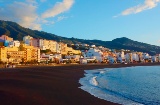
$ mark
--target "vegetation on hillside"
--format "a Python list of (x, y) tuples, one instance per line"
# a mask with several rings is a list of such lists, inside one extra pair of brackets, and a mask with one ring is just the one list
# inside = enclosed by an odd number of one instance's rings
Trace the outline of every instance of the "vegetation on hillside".
[(54, 41), (60, 42), (60, 41), (65, 43), (72, 44), (86, 44), (93, 45), (93, 44), (97, 46), (103, 46), (112, 49), (127, 49), (129, 50), (146, 52), (152, 55), (154, 55), (158, 53), (160, 53), (160, 46), (157, 46), (144, 43), (135, 41), (132, 40), (124, 37), (115, 39), (111, 41), (92, 40), (79, 39), (75, 38), (69, 38), (63, 37), (53, 34), (41, 31), (33, 30), (26, 28), (23, 27), (14, 22), (6, 21), (4, 21), (0, 20), (0, 35), (6, 34), (7, 35), (11, 37), (15, 40), (19, 40), (22, 41), (23, 37), (27, 35), (29, 35), (35, 38), (39, 38), (51, 40), (56, 40)]

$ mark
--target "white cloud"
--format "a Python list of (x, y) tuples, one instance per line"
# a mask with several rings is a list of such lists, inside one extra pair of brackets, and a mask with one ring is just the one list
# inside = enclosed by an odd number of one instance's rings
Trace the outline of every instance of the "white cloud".
[(32, 4), (33, 3), (35, 3), (35, 0), (27, 0), (27, 2), (15, 2), (12, 4), (8, 5), (5, 9), (3, 8), (0, 9), (0, 19), (3, 20), (7, 20), (16, 22), (20, 24), (21, 26), (37, 30), (41, 30), (41, 25), (37, 22), (38, 18), (38, 15), (36, 13), (37, 6)]
[(64, 16), (59, 16), (57, 19), (57, 21), (60, 21), (69, 17)]
[[(61, 2), (57, 2), (54, 6), (53, 4), (53, 8), (49, 9), (44, 12), (38, 14), (38, 11), (37, 11), (40, 7), (39, 3), (47, 2), (47, 0), (13, 0), (15, 1), (11, 0), (6, 1), (4, 0), (0, 0), (1, 1), (5, 3), (7, 3), (6, 4), (0, 7), (0, 20), (4, 20), (16, 22), (22, 26), (28, 28), (36, 30), (40, 30), (42, 29), (41, 26), (42, 24), (49, 25), (53, 24), (55, 23), (53, 17), (54, 17), (59, 14), (63, 13), (69, 10), (72, 6), (74, 2), (74, 0), (64, 0)], [(58, 17), (57, 18), (57, 22), (66, 18), (68, 18), (64, 16), (60, 16)], [(52, 17), (52, 19), (46, 19), (49, 18)], [(42, 17), (41, 15), (42, 13)], [(8, 2), (9, 1), (11, 2)]]
[(148, 9), (151, 9), (157, 6), (157, 5), (160, 1), (160, 0), (145, 0), (144, 4), (135, 6), (127, 9), (122, 12), (121, 15), (125, 15), (134, 14), (141, 12)]
[(42, 14), (42, 18), (46, 18), (55, 17), (57, 15), (67, 11), (71, 8), (74, 2), (74, 0), (63, 0), (63, 2), (57, 2), (53, 7), (53, 8), (47, 10), (47, 11)]

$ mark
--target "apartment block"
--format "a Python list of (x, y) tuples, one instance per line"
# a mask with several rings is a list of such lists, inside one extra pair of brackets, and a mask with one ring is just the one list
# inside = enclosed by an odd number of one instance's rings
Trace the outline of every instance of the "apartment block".
[[(16, 47), (6, 47), (2, 46), (1, 48), (0, 46), (0, 60), (4, 62), (13, 61), (18, 58), (12, 56), (16, 55), (11, 52), (18, 52), (18, 48)], [(9, 59), (7, 58), (8, 54), (10, 56)]]
[(27, 45), (26, 44), (22, 44), (20, 47), (22, 48), (19, 50), (24, 51), (24, 60), (25, 62), (34, 60), (38, 62), (40, 62), (40, 49), (36, 47)]

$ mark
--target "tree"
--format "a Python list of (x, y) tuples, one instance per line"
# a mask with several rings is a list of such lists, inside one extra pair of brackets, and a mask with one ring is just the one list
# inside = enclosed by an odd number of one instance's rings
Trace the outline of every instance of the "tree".
[(39, 52), (43, 53), (47, 54), (45, 53), (51, 53), (51, 50), (49, 49), (45, 49), (47, 50), (42, 50)]
[(9, 64), (9, 60), (11, 57), (8, 53), (7, 55), (8, 62)]
[(23, 63), (24, 65), (25, 60), (23, 57), (21, 60), (22, 65)]

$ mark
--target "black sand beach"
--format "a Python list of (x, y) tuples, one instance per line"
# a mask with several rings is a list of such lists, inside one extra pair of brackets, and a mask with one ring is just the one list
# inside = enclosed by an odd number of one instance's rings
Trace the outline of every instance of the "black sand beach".
[(80, 89), (79, 79), (83, 77), (84, 75), (84, 70), (88, 70), (102, 68), (116, 68), (120, 67), (137, 66), (145, 66), (156, 65), (160, 65), (160, 63), (149, 63), (147, 64), (119, 64), (109, 65), (105, 64), (81, 65), (51, 66), (34, 66), (30, 67), (10, 68), (1, 68), (0, 71), (0, 105), (114, 105), (114, 103), (108, 102), (104, 100), (99, 99)]

